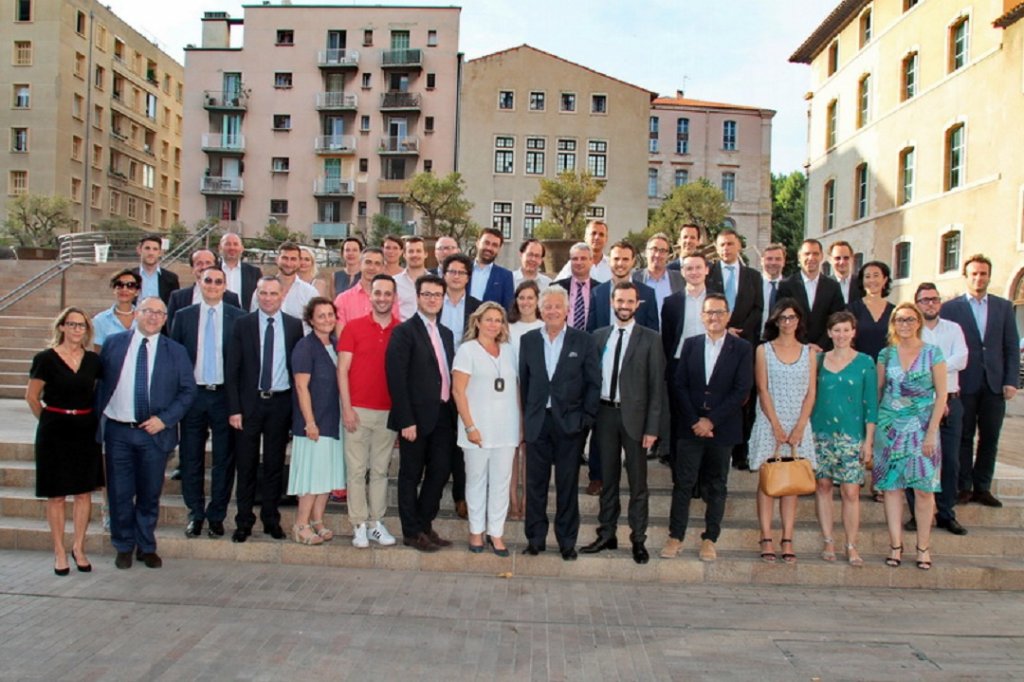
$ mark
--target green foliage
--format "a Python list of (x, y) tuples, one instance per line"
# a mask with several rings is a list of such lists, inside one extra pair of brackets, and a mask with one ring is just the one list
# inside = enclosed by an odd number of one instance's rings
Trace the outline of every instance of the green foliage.
[(421, 216), (420, 230), (419, 234), (423, 236), (449, 236), (455, 239), (465, 248), (479, 232), (479, 228), (469, 217), (474, 204), (465, 198), (465, 181), (458, 172), (453, 172), (440, 179), (429, 171), (415, 175), (408, 184), (406, 191), (401, 198), (402, 202), (414, 208)]
[(18, 246), (50, 248), (57, 246), (57, 236), (70, 231), (73, 225), (70, 200), (57, 194), (52, 196), (25, 194), (9, 200), (6, 206), (7, 216), (3, 224), (3, 234)]
[(646, 237), (657, 232), (663, 232), (669, 235), (675, 244), (678, 238), (679, 227), (684, 224), (694, 224), (700, 226), (706, 242), (712, 242), (724, 223), (730, 209), (730, 205), (721, 189), (711, 184), (707, 179), (702, 177), (694, 182), (678, 186), (666, 197), (651, 219), (647, 230), (642, 233)]
[(369, 246), (381, 246), (385, 237), (392, 234), (402, 234), (403, 227), (401, 223), (388, 217), (387, 215), (378, 213), (372, 217), (370, 234), (367, 236), (366, 243)]
[(802, 171), (795, 171), (787, 175), (781, 174), (771, 176), (771, 183), (773, 199), (772, 208), (772, 241), (784, 244), (786, 248), (786, 263), (784, 274), (793, 274), (798, 268), (797, 253), (805, 232), (806, 177)]
[[(564, 171), (554, 180), (544, 178), (540, 179), (540, 190), (533, 203), (547, 209), (549, 218), (538, 225), (534, 233), (537, 238), (544, 239), (558, 238), (579, 241), (583, 238), (587, 221), (586, 216), (587, 208), (593, 204), (603, 189), (604, 183), (594, 178), (587, 172)], [(554, 224), (554, 228), (545, 223)]]

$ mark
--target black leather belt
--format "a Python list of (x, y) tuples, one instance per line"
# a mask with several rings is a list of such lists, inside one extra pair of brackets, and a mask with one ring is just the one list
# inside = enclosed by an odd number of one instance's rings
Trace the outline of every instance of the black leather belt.
[(617, 409), (621, 408), (621, 402), (604, 399), (601, 399), (600, 402), (601, 405)]
[(125, 422), (112, 419), (108, 419), (108, 421), (131, 429), (137, 429), (141, 428), (141, 422)]
[(223, 387), (223, 385), (202, 385), (200, 384), (196, 386), (202, 390), (213, 392), (220, 391)]
[(276, 396), (287, 394), (291, 392), (291, 389), (288, 389), (280, 391), (259, 391), (258, 394), (260, 398), (265, 400), (270, 399)]
[(960, 394), (959, 390), (958, 392), (954, 392), (950, 393), (947, 394), (947, 399), (959, 399), (960, 395)]

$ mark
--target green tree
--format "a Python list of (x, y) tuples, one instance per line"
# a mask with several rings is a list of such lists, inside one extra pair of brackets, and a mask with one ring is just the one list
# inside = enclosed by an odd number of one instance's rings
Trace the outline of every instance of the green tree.
[(771, 183), (773, 200), (772, 207), (772, 241), (786, 245), (786, 261), (785, 274), (791, 274), (798, 269), (797, 253), (805, 233), (806, 178), (803, 172), (795, 171), (788, 174), (772, 174)]
[(465, 198), (465, 182), (460, 173), (454, 171), (441, 179), (430, 172), (418, 173), (411, 179), (400, 201), (414, 208), (422, 217), (420, 234), (424, 236), (451, 236), (465, 248), (479, 232), (479, 227), (469, 217), (474, 204)]
[(48, 196), (44, 195), (22, 194), (8, 201), (6, 205), (7, 216), (3, 224), (3, 234), (18, 246), (53, 247), (57, 246), (57, 236), (70, 231), (73, 225), (70, 200), (58, 195)]
[(401, 235), (403, 227), (401, 223), (388, 217), (387, 215), (378, 213), (374, 215), (371, 221), (371, 229), (369, 235), (364, 235), (367, 246), (381, 246), (385, 237), (392, 234)]
[(723, 191), (703, 177), (696, 181), (678, 186), (666, 197), (651, 219), (648, 228), (643, 234), (648, 235), (657, 232), (664, 232), (672, 238), (674, 243), (677, 239), (680, 226), (684, 224), (694, 224), (700, 227), (708, 242), (712, 242), (723, 224), (729, 212), (730, 206)]
[(604, 183), (594, 178), (587, 172), (563, 171), (553, 180), (544, 178), (540, 179), (540, 190), (534, 199), (534, 204), (548, 209), (549, 218), (542, 221), (534, 230), (534, 236), (541, 239), (560, 239), (579, 240), (583, 238), (587, 221), (586, 212), (600, 194), (604, 187)]

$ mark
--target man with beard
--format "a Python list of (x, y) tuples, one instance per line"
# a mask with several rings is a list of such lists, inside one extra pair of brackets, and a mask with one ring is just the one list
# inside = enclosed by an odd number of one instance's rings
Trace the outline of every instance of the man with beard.
[[(298, 245), (292, 242), (284, 242), (279, 246), (277, 261), (278, 271), (277, 278), (281, 285), (281, 311), (302, 321), (305, 307), (309, 300), (319, 295), (316, 288), (297, 277), (301, 251)], [(254, 296), (251, 305), (251, 311), (254, 312), (260, 308), (258, 298)], [(303, 321), (304, 330), (307, 334), (310, 330)]]
[(493, 228), (483, 228), (477, 243), (477, 255), (470, 281), (470, 295), (482, 302), (494, 301), (500, 304), (503, 308), (508, 309), (514, 296), (513, 276), (511, 271), (494, 263), (503, 245), (503, 237), (501, 231)]
[(406, 321), (417, 311), (417, 302), (415, 282), (420, 276), (427, 274), (425, 245), (422, 237), (416, 236), (405, 237), (404, 255), (406, 267), (403, 271), (394, 276), (397, 288), (397, 296), (400, 321)]

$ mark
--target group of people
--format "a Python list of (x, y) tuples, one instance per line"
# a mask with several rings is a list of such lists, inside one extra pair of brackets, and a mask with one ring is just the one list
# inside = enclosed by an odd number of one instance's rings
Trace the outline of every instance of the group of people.
[[(673, 471), (669, 531), (659, 555), (667, 559), (681, 555), (693, 496), (707, 503), (698, 557), (713, 562), (724, 513), (730, 466), (757, 471), (769, 458), (796, 456), (811, 460), (817, 480), (816, 501), (825, 561), (836, 561), (832, 487), (840, 486), (847, 561), (858, 567), (859, 493), (867, 469), (885, 505), (893, 567), (902, 563), (903, 529), (917, 529), (917, 567), (929, 569), (931, 521), (956, 534), (967, 533), (954, 516), (956, 504), (1000, 505), (990, 491), (1002, 416), (1017, 387), (1018, 336), (1009, 302), (987, 293), (992, 264), (983, 256), (970, 256), (964, 268), (968, 293), (943, 303), (934, 284), (920, 284), (913, 302), (889, 304), (889, 268), (875, 260), (854, 271), (852, 247), (839, 241), (828, 250), (835, 278), (823, 274), (824, 247), (814, 239), (800, 245), (798, 273), (782, 279), (786, 249), (774, 243), (761, 252), (761, 272), (742, 263), (740, 235), (726, 228), (715, 237), (716, 261), (709, 264), (697, 226), (682, 225), (675, 261), (669, 236), (657, 233), (645, 243), (645, 266), (638, 268), (636, 248), (623, 240), (606, 251), (606, 223), (592, 220), (562, 272), (550, 278), (541, 271), (545, 245), (530, 238), (519, 249), (522, 267), (512, 272), (496, 263), (505, 242), (499, 230), (483, 229), (471, 258), (448, 236), (435, 241), (436, 270), (428, 270), (424, 239), (389, 237), (380, 249), (349, 238), (341, 246), (343, 263), (329, 286), (299, 245), (281, 244), (273, 277), (243, 261), (240, 236), (224, 234), (217, 253), (202, 248), (190, 255), (195, 284), (181, 289), (176, 275), (160, 267), (161, 240), (147, 235), (139, 244), (140, 267), (117, 272), (110, 280), (114, 304), (93, 318), (72, 307), (56, 318), (52, 346), (34, 359), (26, 398), (39, 420), (37, 494), (47, 498), (58, 576), (71, 570), (64, 544), (64, 497), (74, 495), (72, 560), (82, 572), (91, 568), (84, 550), (91, 492), (105, 484), (116, 567), (160, 566), (155, 531), (167, 459), (177, 446), (183, 499), (190, 512), (184, 535), (221, 537), (235, 488), (234, 542), (245, 542), (254, 531), (257, 504), (264, 534), (283, 540), (279, 504), (284, 494), (298, 497), (292, 540), (318, 546), (336, 537), (324, 518), (330, 495), (344, 493), (356, 548), (397, 543), (385, 525), (388, 469), (398, 442), (398, 512), (403, 544), (428, 553), (453, 544), (433, 527), (449, 480), (455, 509), (468, 522), (467, 549), (507, 557), (506, 518), (524, 519), (527, 556), (546, 551), (549, 533), (548, 497), (552, 470), (555, 483), (554, 537), (563, 560), (577, 559), (579, 468), (589, 463), (587, 494), (600, 496), (597, 537), (579, 552), (617, 550), (621, 471), (626, 468), (631, 553), (636, 563), (647, 563), (648, 462), (660, 457)], [(773, 498), (759, 491), (760, 558), (774, 563)], [(782, 562), (797, 561), (793, 544), (797, 497), (780, 499)], [(204, 487), (207, 438), (211, 439), (209, 500)], [(903, 524), (903, 496), (910, 500), (911, 520)]]

